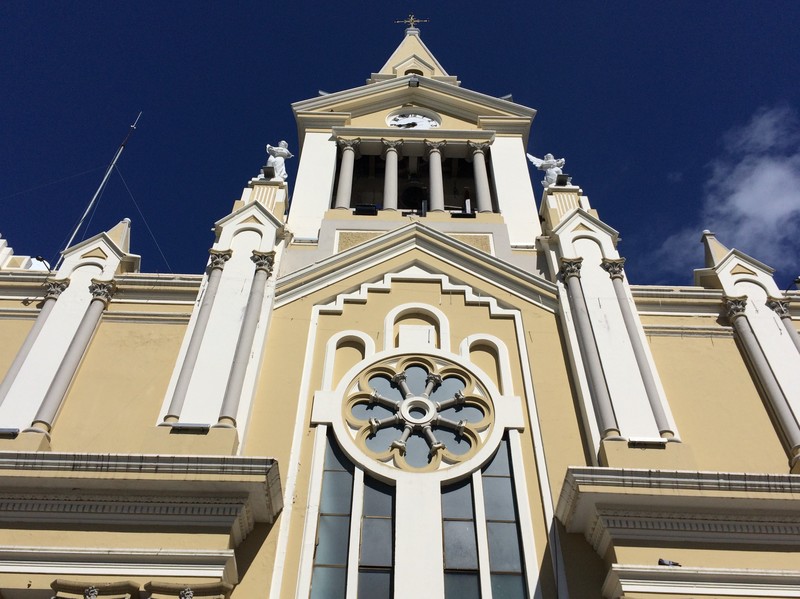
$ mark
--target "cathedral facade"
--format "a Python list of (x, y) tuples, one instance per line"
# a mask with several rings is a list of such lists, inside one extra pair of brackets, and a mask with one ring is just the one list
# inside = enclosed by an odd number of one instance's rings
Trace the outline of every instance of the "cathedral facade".
[(574, 598), (800, 597), (800, 345), (794, 294), (778, 289), (770, 267), (702, 232), (706, 263), (688, 287), (637, 286), (627, 279), (617, 235), (553, 156), (531, 160), (545, 172), (541, 187), (524, 152), (536, 110), (467, 89), (438, 63), (412, 23), (392, 57), (361, 86), (294, 103), (301, 155), (290, 198), (284, 161), (292, 156), (284, 143), (273, 149), (261, 175), (249, 181), (229, 213), (217, 221), (205, 273), (165, 276), (140, 272), (127, 220), (67, 249), (57, 271), (44, 271), (0, 241), (0, 599), (164, 598)]

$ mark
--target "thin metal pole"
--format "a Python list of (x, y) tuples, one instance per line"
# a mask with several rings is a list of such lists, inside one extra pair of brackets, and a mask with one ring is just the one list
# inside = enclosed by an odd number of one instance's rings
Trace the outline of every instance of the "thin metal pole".
[(62, 253), (69, 248), (89, 213), (102, 192), (116, 164), (132, 134), (135, 130), (142, 113), (141, 110), (131, 126), (125, 138), (119, 147), (112, 161), (106, 170), (105, 174), (100, 184), (82, 216), (79, 222), (65, 246), (53, 270), (57, 271), (64, 257)]

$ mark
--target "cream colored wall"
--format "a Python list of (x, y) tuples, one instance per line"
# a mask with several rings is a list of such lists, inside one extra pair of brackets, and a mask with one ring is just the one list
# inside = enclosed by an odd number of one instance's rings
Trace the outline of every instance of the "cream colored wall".
[[(387, 128), (387, 119), (389, 115), (401, 109), (413, 112), (416, 106), (408, 105), (398, 106), (392, 108), (372, 113), (355, 116), (350, 120), (350, 126), (361, 128)], [(442, 118), (439, 129), (478, 130), (477, 123), (469, 121), (437, 111), (436, 112)], [(404, 129), (388, 130), (387, 133), (389, 137), (392, 131), (396, 131), (396, 136), (402, 138)], [(436, 129), (430, 131), (435, 134)]]
[(102, 320), (53, 426), (51, 445), (55, 451), (82, 451), (124, 453), (156, 453), (160, 449), (152, 445), (147, 434), (154, 429), (167, 386), (185, 330), (185, 325), (112, 322)]
[(34, 317), (25, 319), (0, 319), (0, 348), (0, 382), (4, 378), (16, 355), (35, 321)]
[(699, 470), (746, 472), (788, 473), (787, 458), (761, 398), (733, 337), (656, 336), (651, 334), (648, 339), (674, 417), (683, 442), (692, 450)]

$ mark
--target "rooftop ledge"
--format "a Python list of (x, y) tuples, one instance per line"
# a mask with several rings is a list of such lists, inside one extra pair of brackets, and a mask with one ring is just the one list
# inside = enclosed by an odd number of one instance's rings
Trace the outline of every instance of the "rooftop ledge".
[(577, 467), (568, 469), (555, 514), (570, 533), (582, 532), (599, 555), (603, 556), (609, 547), (619, 542), (645, 538), (651, 541), (676, 542), (699, 541), (717, 543), (741, 543), (798, 545), (800, 539), (800, 475), (630, 469)]
[(282, 507), (282, 496), (277, 462), (273, 458), (260, 457), (69, 453), (49, 452), (8, 452), (0, 452), (0, 484), (4, 490), (0, 502), (0, 512), (14, 512), (15, 521), (48, 522), (59, 523), (80, 521), (150, 527), (167, 526), (199, 526), (219, 530), (230, 530), (234, 545), (238, 545), (257, 523), (272, 523)]

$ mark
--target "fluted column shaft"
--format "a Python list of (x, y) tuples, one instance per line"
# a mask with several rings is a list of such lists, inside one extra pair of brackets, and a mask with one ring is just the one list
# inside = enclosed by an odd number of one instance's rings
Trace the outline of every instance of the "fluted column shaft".
[(777, 298), (769, 297), (767, 303), (769, 308), (776, 312), (781, 319), (784, 326), (789, 336), (800, 353), (800, 335), (794, 326), (789, 311), (789, 301), (782, 298)]
[(383, 209), (388, 210), (397, 210), (398, 206), (398, 151), (402, 145), (402, 141), (390, 141), (383, 138), (385, 166), (384, 179)]
[(178, 422), (189, 386), (199, 354), (211, 312), (219, 286), (223, 267), (230, 258), (232, 253), (230, 250), (222, 252), (212, 250), (209, 266), (210, 270), (206, 290), (201, 302), (193, 331), (184, 357), (170, 404), (167, 413), (164, 417), (164, 422)]
[(254, 277), (250, 290), (225, 392), (217, 426), (228, 427), (236, 427), (236, 417), (241, 397), (248, 362), (251, 353), (265, 293), (266, 282), (271, 273), (274, 260), (274, 252), (267, 253), (254, 251), (252, 259), (256, 266)]
[(595, 339), (580, 280), (580, 270), (582, 258), (571, 259), (561, 258), (562, 276), (567, 286), (570, 303), (575, 320), (576, 330), (578, 335), (581, 356), (588, 375), (592, 402), (602, 437), (605, 438), (620, 435), (607, 385)]
[(490, 144), (486, 143), (477, 143), (469, 142), (468, 144), (472, 154), (473, 169), (476, 189), (477, 209), (478, 212), (493, 212), (485, 155), (485, 151), (488, 149)]
[(602, 263), (602, 268), (609, 273), (623, 318), (627, 333), (631, 343), (637, 365), (645, 388), (646, 395), (658, 429), (661, 436), (665, 438), (674, 437), (675, 433), (671, 428), (661, 403), (654, 376), (643, 344), (640, 337), (636, 319), (627, 298), (623, 281), (623, 269), (625, 258), (619, 259), (605, 259)]
[(116, 288), (114, 281), (97, 281), (93, 280), (90, 289), (92, 299), (73, 337), (38, 410), (30, 427), (39, 432), (49, 433), (56, 415), (78, 368), (81, 360), (86, 351), (104, 310), (108, 305)]
[(69, 279), (57, 280), (51, 280), (45, 282), (46, 291), (43, 305), (31, 329), (25, 339), (0, 386), (0, 404), (2, 404), (40, 333), (56, 302), (61, 293), (65, 290), (69, 283)]
[(444, 190), (442, 168), (441, 148), (446, 145), (446, 141), (436, 142), (425, 141), (428, 154), (429, 167), (430, 195), (430, 200), (429, 211), (444, 211)]
[(800, 425), (794, 415), (782, 390), (775, 377), (752, 329), (745, 313), (747, 299), (744, 295), (739, 297), (726, 297), (725, 302), (729, 319), (760, 381), (768, 401), (790, 447), (792, 467), (800, 455)]
[(342, 151), (337, 190), (335, 204), (335, 208), (350, 209), (354, 166), (356, 149), (360, 143), (360, 139), (355, 140), (339, 140), (338, 144)]

